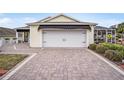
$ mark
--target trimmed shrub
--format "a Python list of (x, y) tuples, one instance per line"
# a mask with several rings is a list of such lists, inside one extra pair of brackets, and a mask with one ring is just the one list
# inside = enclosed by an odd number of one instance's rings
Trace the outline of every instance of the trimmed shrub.
[(102, 43), (100, 44), (106, 47), (108, 47), (108, 49), (112, 50), (116, 50), (120, 51), (124, 50), (124, 46), (116, 44), (106, 43)]
[(104, 56), (109, 59), (112, 60), (113, 56), (114, 56), (115, 52), (114, 50), (106, 50)]
[(106, 50), (104, 56), (110, 60), (115, 61), (122, 61), (122, 57), (119, 51), (111, 50)]
[(124, 58), (124, 50), (120, 51), (119, 52), (119, 53), (123, 60)]
[(89, 47), (89, 49), (93, 50), (97, 50), (96, 49), (97, 44), (90, 44)]
[(96, 46), (96, 52), (102, 54), (106, 53), (105, 52), (108, 48), (100, 44)]

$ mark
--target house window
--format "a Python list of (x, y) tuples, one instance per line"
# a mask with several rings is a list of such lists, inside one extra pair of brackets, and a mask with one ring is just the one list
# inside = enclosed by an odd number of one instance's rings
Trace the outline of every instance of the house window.
[(10, 40), (10, 38), (5, 38), (5, 40)]
[(108, 34), (112, 34), (112, 31), (110, 30), (108, 30)]
[(101, 31), (98, 31), (98, 35), (101, 35)]
[(44, 32), (43, 30), (43, 34), (46, 34), (45, 30)]
[(113, 30), (112, 32), (113, 36), (115, 34), (115, 30)]
[(13, 40), (16, 40), (16, 38), (13, 38)]

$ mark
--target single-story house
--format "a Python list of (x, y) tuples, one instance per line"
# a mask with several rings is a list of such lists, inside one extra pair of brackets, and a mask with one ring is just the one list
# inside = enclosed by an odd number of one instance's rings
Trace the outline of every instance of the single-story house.
[[(16, 28), (16, 30), (17, 44), (22, 38), (23, 42), (29, 42), (30, 47), (88, 47), (90, 43), (91, 44), (94, 43), (94, 28), (97, 24), (96, 23), (86, 22), (82, 22), (71, 17), (66, 16), (66, 15), (61, 14), (53, 17), (48, 17), (39, 21), (26, 24), (29, 26), (22, 28), (24, 27), (18, 28)], [(19, 33), (23, 33), (22, 37), (21, 39), (18, 35)]]
[(16, 41), (16, 31), (13, 29), (2, 27), (0, 27), (0, 46), (2, 46), (4, 44), (9, 43), (9, 44), (17, 42)]
[[(100, 32), (102, 39), (103, 34), (102, 35), (101, 31), (106, 35), (110, 32), (108, 31), (114, 31), (111, 29), (104, 28), (104, 32), (101, 26), (101, 28), (95, 25), (97, 25), (96, 23), (88, 22), (82, 22), (71, 17), (61, 14), (53, 17), (48, 17), (43, 19), (36, 22), (30, 23), (28, 23), (26, 27), (22, 27), (16, 28), (16, 33), (17, 43), (20, 42), (28, 42), (31, 48), (32, 47), (88, 47), (89, 45), (90, 44), (95, 43), (96, 40), (100, 40), (95, 38), (99, 35)], [(110, 41), (106, 38), (101, 40), (104, 40), (105, 42)], [(19, 34), (22, 33), (22, 35), (21, 36), (17, 35)], [(99, 31), (99, 33), (97, 32)]]

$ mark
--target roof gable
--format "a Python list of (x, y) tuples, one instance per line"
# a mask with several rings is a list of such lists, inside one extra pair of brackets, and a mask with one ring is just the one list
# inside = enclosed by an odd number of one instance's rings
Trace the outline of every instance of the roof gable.
[(55, 25), (95, 25), (93, 26), (98, 25), (96, 23), (86, 22), (82, 22), (75, 19), (71, 17), (69, 17), (63, 14), (59, 14), (59, 15), (52, 17), (48, 17), (43, 19), (36, 22), (31, 23), (27, 23), (27, 25), (31, 26), (32, 25), (52, 25), (50, 24)]
[(62, 14), (61, 14), (59, 15), (58, 15), (54, 17), (48, 18), (48, 20), (43, 21), (46, 22), (57, 22), (61, 23), (66, 22), (64, 23), (68, 22), (66, 23), (71, 22), (80, 22), (78, 21), (77, 20), (70, 17), (66, 16)]

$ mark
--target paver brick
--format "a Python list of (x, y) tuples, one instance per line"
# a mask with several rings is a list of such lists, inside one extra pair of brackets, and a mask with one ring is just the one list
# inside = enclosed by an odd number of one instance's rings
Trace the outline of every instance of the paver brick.
[[(35, 49), (31, 49), (30, 47), (30, 50), (25, 46), (21, 45), (22, 46), (17, 45), (18, 48), (23, 48), (21, 49), (25, 48), (29, 50), (22, 50), (21, 53), (37, 53), (35, 52), (39, 53), (34, 57), (22, 67), (8, 79), (12, 80), (123, 80), (124, 78), (124, 76), (116, 70), (94, 55), (92, 54), (84, 48), (53, 48)], [(11, 53), (20, 53), (20, 50), (11, 50)], [(7, 51), (8, 50), (4, 51), (7, 52)], [(11, 49), (10, 47), (9, 49)]]

